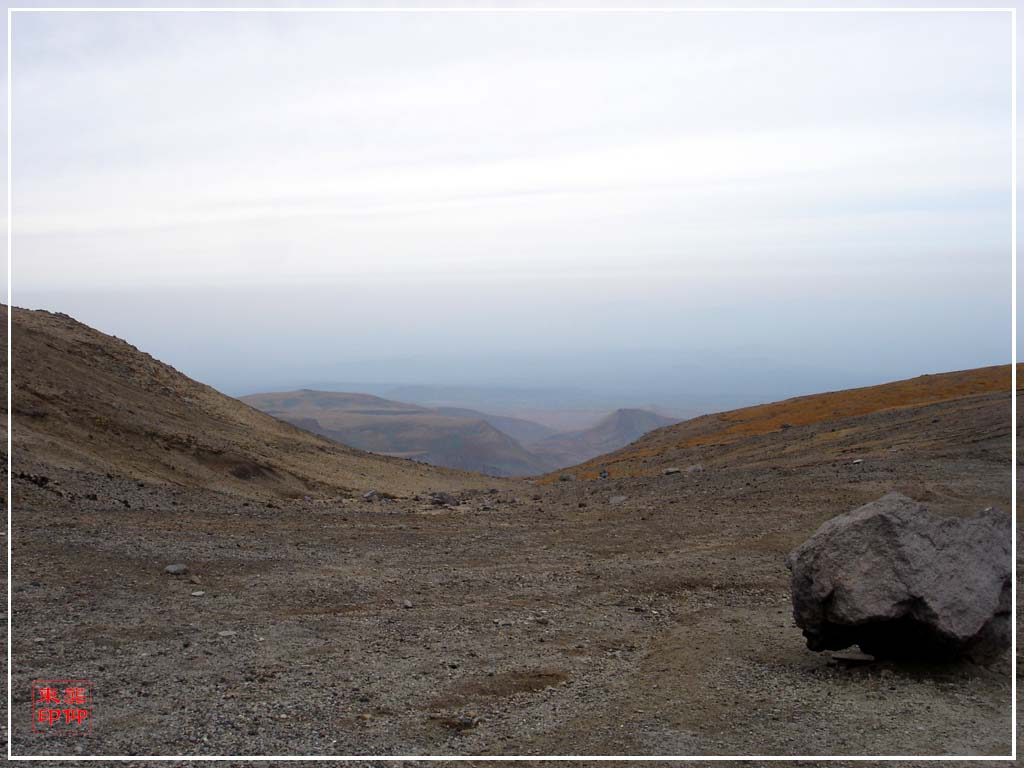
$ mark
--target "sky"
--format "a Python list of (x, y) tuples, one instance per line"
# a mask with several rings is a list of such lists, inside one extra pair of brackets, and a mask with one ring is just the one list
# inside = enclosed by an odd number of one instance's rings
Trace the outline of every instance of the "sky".
[(741, 403), (1010, 361), (1011, 28), (1008, 14), (494, 13), (194, 14), (16, 14), (13, 29), (13, 304), (62, 312), (129, 341), (194, 377), (233, 394), (335, 381), (563, 388), (676, 407)]

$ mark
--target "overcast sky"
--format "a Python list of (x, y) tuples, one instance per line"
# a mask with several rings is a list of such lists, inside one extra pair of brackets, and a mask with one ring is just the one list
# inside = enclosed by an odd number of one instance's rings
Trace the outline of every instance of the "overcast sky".
[(1010, 21), (1007, 14), (60, 14), (17, 14), (14, 25), (14, 304), (62, 311), (122, 337), (193, 376), (233, 393), (328, 380), (581, 386), (608, 392), (684, 398), (730, 388), (752, 399), (1006, 362), (1010, 343)]

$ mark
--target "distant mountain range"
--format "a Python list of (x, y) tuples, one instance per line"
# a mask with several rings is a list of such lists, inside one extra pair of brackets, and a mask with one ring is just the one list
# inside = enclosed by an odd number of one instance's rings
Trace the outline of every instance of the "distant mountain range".
[(552, 435), (530, 446), (530, 450), (544, 461), (557, 467), (566, 467), (577, 464), (599, 455), (617, 450), (653, 430), (673, 424), (679, 420), (662, 416), (652, 411), (640, 409), (620, 409), (605, 417), (589, 429)]
[(273, 416), (346, 445), (373, 452), (413, 459), (431, 464), (499, 476), (519, 476), (540, 474), (620, 448), (648, 431), (675, 421), (641, 409), (624, 409), (611, 414), (590, 429), (563, 433), (532, 421), (456, 407), (427, 407), (360, 393), (329, 392), (305, 389), (289, 392), (255, 394), (242, 397), (242, 401)]

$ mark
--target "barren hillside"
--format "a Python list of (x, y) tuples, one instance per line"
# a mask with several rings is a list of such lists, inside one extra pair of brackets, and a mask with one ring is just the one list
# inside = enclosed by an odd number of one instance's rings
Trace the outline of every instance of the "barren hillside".
[(482, 478), (357, 451), (277, 420), (188, 377), (124, 341), (96, 331), (64, 315), (17, 309), (13, 310), (14, 454), (17, 467), (30, 472), (33, 466), (51, 465), (247, 495), (299, 496), (316, 491), (342, 492), (371, 489), (401, 494), (447, 486), (470, 486), (487, 484)]
[[(642, 477), (656, 475), (668, 468), (693, 468), (695, 464), (723, 466), (784, 464), (795, 466), (901, 453), (921, 457), (957, 453), (969, 446), (980, 452), (1010, 437), (1009, 393), (1011, 388), (1010, 365), (922, 376), (875, 386), (812, 395), (705, 416), (656, 430), (622, 449), (583, 463), (572, 470), (582, 477), (596, 477), (603, 468), (616, 477)], [(546, 478), (550, 482), (558, 477), (554, 473)]]

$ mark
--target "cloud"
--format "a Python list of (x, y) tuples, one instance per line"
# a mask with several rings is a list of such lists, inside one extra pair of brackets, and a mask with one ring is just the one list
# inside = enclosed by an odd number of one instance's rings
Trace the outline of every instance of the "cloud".
[[(17, 16), (14, 39), (15, 292), (42, 304), (65, 301), (69, 291), (159, 293), (170, 288), (294, 286), (294, 317), (303, 315), (302, 285), (361, 292), (360, 306), (390, 303), (396, 279), (418, 287), (391, 309), (398, 330), (437, 312), (432, 285), (454, 286), (444, 300), (460, 302), (458, 289), (488, 296), (475, 346), (487, 339), (523, 346), (545, 325), (522, 319), (523, 297), (571, 282), (572, 306), (619, 291), (623, 344), (655, 321), (674, 339), (692, 330), (697, 314), (672, 328), (672, 297), (730, 293), (728, 311), (739, 315), (714, 336), (720, 344), (741, 343), (765, 295), (784, 297), (792, 312), (778, 334), (821, 344), (798, 310), (817, 315), (824, 285), (837, 315), (824, 325), (835, 330), (855, 321), (857, 300), (874, 284), (930, 321), (907, 325), (905, 343), (933, 344), (934, 329), (953, 331), (973, 306), (1005, 302), (1009, 275), (1010, 52), (1007, 19), (998, 14), (630, 15), (564, 14), (125, 15), (41, 14)], [(935, 352), (933, 365), (952, 367), (969, 356), (962, 345)], [(1007, 332), (1000, 314), (970, 328), (996, 338)], [(126, 335), (138, 306), (104, 317)], [(401, 336), (388, 331), (376, 341), (401, 346)], [(601, 323), (599, 304), (586, 310), (591, 323)], [(431, 324), (437, 344), (452, 330)], [(950, 305), (953, 288), (970, 292)]]

